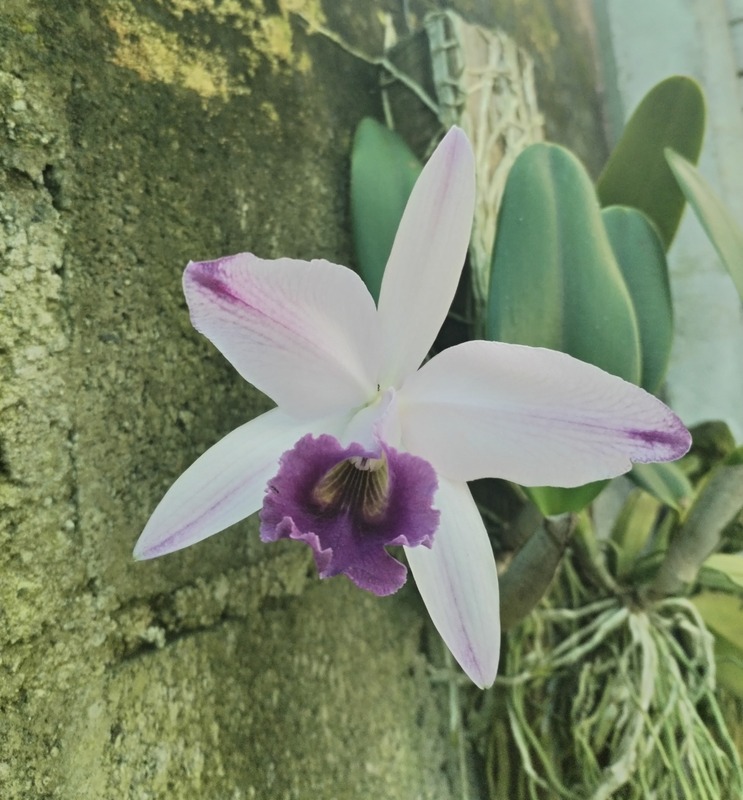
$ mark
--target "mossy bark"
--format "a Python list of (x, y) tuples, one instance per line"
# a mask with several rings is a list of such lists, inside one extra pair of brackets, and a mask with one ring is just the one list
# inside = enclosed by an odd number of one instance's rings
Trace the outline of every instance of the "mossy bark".
[(375, 69), (324, 38), (307, 34), (308, 22), (323, 21), (356, 46), (376, 55), (383, 39), (377, 12), (387, 4), (370, 0), (345, 4), (293, 0), (5, 0), (0, 11), (0, 773), (1, 798), (96, 798), (448, 798), (445, 722), (420, 644), (426, 617), (412, 587), (383, 601), (354, 590), (342, 579), (318, 583), (307, 549), (292, 543), (260, 545), (253, 520), (188, 550), (151, 562), (133, 563), (131, 549), (151, 510), (176, 476), (221, 435), (269, 407), (189, 324), (180, 282), (185, 262), (248, 249), (263, 256), (323, 257), (348, 264), (348, 153), (353, 130), (363, 114), (380, 114)]

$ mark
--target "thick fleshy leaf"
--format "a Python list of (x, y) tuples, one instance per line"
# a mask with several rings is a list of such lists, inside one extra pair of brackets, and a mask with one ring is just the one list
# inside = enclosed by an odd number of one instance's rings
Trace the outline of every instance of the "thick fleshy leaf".
[(705, 108), (702, 90), (694, 80), (684, 76), (672, 76), (653, 87), (634, 111), (598, 180), (597, 190), (602, 206), (621, 205), (634, 207), (645, 213), (657, 227), (666, 249), (670, 246), (678, 226), (684, 206), (684, 198), (664, 158), (664, 148), (671, 148), (695, 163), (701, 149), (705, 123)]
[(743, 229), (733, 217), (728, 209), (716, 195), (708, 183), (693, 165), (677, 153), (667, 150), (665, 155), (679, 185), (732, 278), (740, 296), (743, 300)]
[(346, 423), (347, 419), (313, 421), (293, 419), (275, 408), (234, 430), (209, 449), (179, 477), (155, 509), (137, 543), (134, 552), (136, 559), (148, 559), (178, 550), (209, 537), (257, 511), (262, 505), (267, 483), (277, 472), (280, 456), (305, 434), (309, 432), (338, 434)]
[(423, 361), (448, 312), (454, 296), (466, 255), (474, 212), (475, 190), (474, 156), (466, 135), (456, 126), (443, 139), (425, 166), (408, 200), (385, 271), (379, 299), (379, 311), (383, 341), (383, 384), (395, 387)]
[(376, 391), (379, 366), (379, 340), (376, 310), (372, 299), (358, 275), (344, 267), (320, 260), (309, 262), (283, 258), (270, 262), (245, 253), (209, 262), (191, 262), (184, 273), (184, 289), (194, 327), (210, 339), (244, 378), (273, 399), (281, 408), (294, 415), (311, 418), (365, 403)]
[(631, 298), (638, 324), (641, 358), (641, 370), (640, 385), (651, 393), (656, 393), (660, 387), (667, 369), (673, 336), (673, 312), (668, 271), (663, 244), (655, 227), (643, 213), (633, 208), (613, 206), (602, 210), (602, 217), (615, 256)]
[(723, 573), (730, 582), (732, 584), (739, 589), (743, 589), (743, 556), (738, 553), (734, 554), (730, 553), (715, 553), (706, 560), (703, 565), (704, 568)]
[(354, 139), (351, 161), (351, 218), (357, 269), (374, 299), (378, 300), (384, 271), (409, 195), (423, 167), (399, 134), (371, 118), (364, 118), (357, 127)]
[(677, 510), (684, 509), (690, 505), (694, 495), (694, 488), (684, 473), (675, 463), (657, 463), (653, 464), (636, 464), (627, 476), (638, 486), (665, 504)]
[(692, 601), (697, 608), (708, 627), (718, 636), (723, 638), (743, 652), (743, 608), (741, 604), (741, 599), (738, 595), (720, 592), (703, 591), (692, 598)]
[(613, 477), (629, 470), (633, 462), (675, 460), (687, 451), (691, 441), (688, 431), (670, 409), (644, 390), (565, 354), (548, 350), (494, 342), (474, 341), (452, 347), (435, 356), (407, 381), (399, 396), (403, 444), (410, 451), (430, 462), (439, 474), (455, 480), (471, 480), (488, 476), (504, 478), (525, 485), (579, 486), (593, 480)]
[(594, 481), (578, 486), (567, 488), (552, 486), (542, 486), (526, 487), (525, 492), (543, 515), (548, 517), (578, 512), (587, 507), (603, 490), (607, 484), (606, 480)]
[(715, 636), (714, 649), (716, 665), (716, 682), (739, 698), (743, 700), (743, 651), (720, 636)]
[[(501, 206), (493, 256), (486, 336), (493, 340), (543, 347), (565, 352), (637, 384), (641, 373), (640, 339), (634, 307), (612, 249), (591, 181), (582, 164), (568, 151), (558, 146), (541, 144), (528, 148), (520, 155), (510, 173)], [(605, 483), (595, 482), (575, 488), (533, 487), (527, 492), (545, 516), (580, 511), (600, 493)]]
[(482, 689), (490, 686), (496, 678), (500, 649), (500, 630), (498, 580), (493, 552), (479, 512), (466, 484), (450, 482), (440, 478), (436, 501), (441, 514), (440, 524), (431, 549), (423, 547), (405, 548), (408, 562), (425, 605), (436, 628), (454, 657), (473, 682)]
[(637, 384), (641, 371), (638, 329), (634, 309), (603, 224), (594, 188), (584, 167), (568, 150), (555, 145), (534, 144), (519, 155), (509, 174), (501, 205), (493, 255), (487, 323), (487, 339), (559, 350)]
[(740, 595), (714, 591), (703, 591), (692, 598), (704, 621), (714, 635), (714, 648), (717, 671), (716, 676), (718, 683), (743, 700), (743, 612)]

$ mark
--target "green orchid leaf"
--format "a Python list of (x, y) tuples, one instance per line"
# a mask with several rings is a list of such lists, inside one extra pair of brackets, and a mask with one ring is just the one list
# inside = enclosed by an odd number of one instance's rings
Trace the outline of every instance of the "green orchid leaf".
[(667, 160), (680, 187), (733, 280), (739, 295), (743, 300), (743, 230), (697, 169), (678, 153), (668, 148), (665, 154)]
[(694, 488), (682, 470), (673, 462), (660, 463), (636, 464), (628, 476), (635, 484), (666, 505), (677, 510), (683, 510), (689, 506), (694, 496)]
[(662, 242), (656, 228), (644, 214), (636, 209), (625, 207), (613, 206), (603, 210), (602, 215), (609, 239), (633, 303), (639, 330), (642, 370), (640, 385), (651, 393), (656, 393), (662, 384), (668, 365), (673, 335), (673, 313), (667, 264)]
[(630, 119), (598, 180), (597, 189), (602, 206), (623, 205), (640, 209), (657, 226), (666, 251), (670, 245), (678, 227), (685, 203), (685, 199), (664, 157), (664, 149), (671, 148), (692, 162), (696, 162), (701, 148), (705, 122), (705, 106), (702, 90), (694, 80), (683, 76), (673, 76), (656, 85), (642, 100)]
[(724, 573), (715, 569), (714, 570), (703, 565), (699, 572), (697, 583), (700, 589), (707, 589), (715, 591), (721, 591), (729, 593), (740, 593), (741, 588)]
[(737, 697), (743, 699), (743, 651), (722, 638), (715, 635), (714, 649), (716, 666), (716, 681)]
[[(607, 234), (593, 186), (583, 166), (568, 150), (555, 145), (536, 143), (520, 154), (510, 171), (502, 199), (492, 261), (486, 328), (487, 339), (560, 350), (637, 384), (641, 374), (640, 340), (634, 308)], [(574, 489), (536, 488), (527, 491), (541, 511), (548, 515), (580, 510), (602, 490), (605, 481)]]
[(743, 650), (743, 598), (737, 595), (724, 592), (702, 591), (691, 599), (707, 626), (716, 636), (722, 638), (739, 650)]
[(717, 682), (738, 697), (743, 699), (743, 602), (740, 596), (726, 592), (710, 591), (703, 591), (692, 599), (707, 626), (713, 634)]
[(364, 118), (356, 129), (351, 160), (351, 220), (357, 268), (371, 294), (378, 300), (383, 274), (405, 206), (422, 167), (400, 136), (372, 118)]
[(517, 159), (509, 174), (501, 204), (493, 254), (486, 330), (488, 339), (557, 349), (637, 384), (641, 375), (639, 335), (633, 304), (610, 244), (591, 182), (582, 164), (567, 150), (557, 145), (537, 144), (526, 149)]
[(605, 487), (608, 481), (598, 481), (573, 488), (549, 487), (525, 487), (524, 491), (539, 509), (542, 514), (549, 517), (571, 512), (579, 512), (592, 502)]
[(638, 557), (647, 544), (654, 529), (661, 507), (657, 499), (643, 491), (635, 489), (628, 497), (615, 522), (611, 532), (611, 540), (616, 550), (616, 576), (621, 579), (627, 576), (632, 570)]
[(730, 582), (740, 589), (743, 589), (743, 557), (739, 554), (716, 553), (711, 556), (704, 562), (703, 567), (705, 569), (713, 570), (724, 575)]

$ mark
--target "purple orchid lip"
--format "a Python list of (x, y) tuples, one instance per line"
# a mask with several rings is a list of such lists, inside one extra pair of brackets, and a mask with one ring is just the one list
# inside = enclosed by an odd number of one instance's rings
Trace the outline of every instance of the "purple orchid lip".
[(344, 574), (358, 586), (379, 595), (388, 595), (398, 590), (406, 580), (407, 568), (385, 550), (390, 545), (431, 546), (439, 521), (439, 513), (432, 505), (438, 482), (435, 472), (427, 461), (382, 444), (378, 452), (370, 451), (356, 443), (344, 448), (335, 437), (306, 435), (281, 457), (279, 473), (269, 482), (261, 514), (261, 539), (267, 541), (289, 538), (305, 541), (312, 549), (321, 578)]

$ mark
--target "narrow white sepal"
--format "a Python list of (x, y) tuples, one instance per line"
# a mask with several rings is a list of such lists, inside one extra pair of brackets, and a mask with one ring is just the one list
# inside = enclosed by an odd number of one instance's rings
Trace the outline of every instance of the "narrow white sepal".
[(466, 483), (455, 483), (440, 477), (435, 501), (442, 517), (431, 549), (425, 547), (405, 548), (408, 563), (432, 621), (454, 657), (471, 680), (480, 688), (486, 688), (494, 682), (499, 662), (501, 630), (500, 624), (498, 580), (494, 555), (482, 519)]
[(412, 191), (403, 215), (384, 274), (380, 292), (379, 309), (383, 346), (382, 383), (395, 387), (423, 361), (448, 312), (458, 284), (467, 251), (474, 213), (475, 189), (474, 156), (468, 139), (461, 129), (454, 127), (447, 134), (427, 162)]
[(198, 542), (249, 516), (261, 507), (268, 480), (277, 473), (280, 456), (289, 449), (306, 433), (328, 433), (336, 435), (346, 426), (347, 417), (309, 422), (291, 418), (278, 409), (274, 409), (241, 426), (228, 434), (199, 457), (174, 483), (152, 514), (134, 549), (135, 558), (142, 560), (170, 553)]

